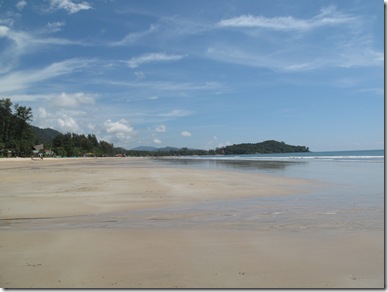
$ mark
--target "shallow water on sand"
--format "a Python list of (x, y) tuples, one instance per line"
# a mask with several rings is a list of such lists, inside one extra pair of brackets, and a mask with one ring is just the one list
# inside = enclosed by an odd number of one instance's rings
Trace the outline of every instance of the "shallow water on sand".
[(384, 226), (384, 165), (383, 161), (254, 161), (242, 161), (175, 159), (160, 159), (157, 163), (173, 165), (180, 167), (190, 167), (254, 173), (263, 173), (279, 176), (309, 179), (322, 183), (303, 194), (271, 197), (272, 196), (197, 204), (190, 208), (210, 212), (215, 211), (213, 215), (206, 216), (207, 223), (222, 225), (227, 222), (231, 223), (240, 228), (256, 228), (268, 230), (299, 230), (320, 229), (353, 230), (383, 230)]
[[(28, 218), (2, 221), (3, 228), (8, 226), (14, 229), (62, 229), (85, 228), (215, 228), (250, 230), (306, 232), (324, 230), (334, 230), (338, 231), (347, 230), (384, 230), (384, 164), (373, 162), (344, 162), (334, 161), (292, 162), (277, 161), (231, 162), (186, 160), (178, 159), (162, 159), (153, 161), (148, 167), (162, 167), (166, 165), (173, 167), (216, 169), (237, 172), (262, 173), (286, 177), (293, 177), (313, 180), (318, 183), (306, 189), (301, 188), (300, 194), (272, 195), (249, 198), (208, 200), (180, 205), (166, 205), (162, 207), (92, 215), (45, 218)], [(131, 163), (131, 161), (123, 160), (119, 164)]]

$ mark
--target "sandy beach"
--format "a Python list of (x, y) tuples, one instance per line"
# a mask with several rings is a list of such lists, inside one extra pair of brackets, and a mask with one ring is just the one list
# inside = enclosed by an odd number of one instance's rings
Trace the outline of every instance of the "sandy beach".
[[(276, 219), (278, 215), (250, 205), (257, 198), (265, 198), (276, 204), (276, 198), (308, 193), (325, 185), (317, 181), (260, 174), (206, 169), (192, 169), (155, 163), (152, 159), (132, 158), (38, 159), (0, 159), (0, 286), (4, 288), (384, 288), (384, 228), (358, 229), (341, 228), (341, 223), (302, 226), (297, 222), (288, 223)], [(230, 206), (241, 206), (252, 212), (243, 217)]]

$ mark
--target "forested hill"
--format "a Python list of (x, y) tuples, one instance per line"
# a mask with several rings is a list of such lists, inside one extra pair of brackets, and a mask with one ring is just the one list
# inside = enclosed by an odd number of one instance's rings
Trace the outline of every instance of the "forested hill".
[(36, 139), (35, 144), (42, 144), (40, 143), (48, 144), (52, 144), (53, 140), (58, 136), (63, 134), (58, 131), (53, 129), (48, 128), (44, 129), (31, 125), (30, 126), (32, 130), (35, 135)]
[(309, 152), (309, 148), (305, 146), (296, 146), (287, 144), (283, 142), (279, 142), (274, 140), (263, 141), (265, 142), (255, 143), (250, 143), (236, 144), (224, 147), (216, 150), (222, 151), (222, 154), (254, 154), (258, 153), (262, 154), (277, 153), (281, 153), (304, 152)]

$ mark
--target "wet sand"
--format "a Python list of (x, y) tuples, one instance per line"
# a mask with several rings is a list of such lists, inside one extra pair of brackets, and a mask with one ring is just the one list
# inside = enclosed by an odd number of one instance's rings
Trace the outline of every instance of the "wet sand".
[[(333, 288), (384, 288), (384, 228), (356, 229), (342, 228), (341, 222), (329, 225), (315, 223), (307, 227), (295, 222), (287, 225), (277, 213), (267, 213), (255, 205), (249, 206), (257, 198), (277, 199), (298, 194), (307, 194), (317, 188), (326, 187), (320, 182), (260, 174), (174, 167), (158, 164), (149, 159), (135, 158), (87, 159), (0, 159), (0, 286), (6, 288)], [(221, 204), (230, 204), (236, 208), (224, 209)], [(247, 203), (242, 212), (233, 211), (243, 205)], [(255, 213), (262, 213), (262, 217), (257, 217)], [(248, 209), (249, 216), (243, 216)]]

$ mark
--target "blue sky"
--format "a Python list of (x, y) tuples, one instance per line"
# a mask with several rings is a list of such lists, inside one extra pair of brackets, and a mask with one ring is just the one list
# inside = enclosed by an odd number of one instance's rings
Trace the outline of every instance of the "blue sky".
[(143, 145), (159, 147), (171, 146), (210, 149), (230, 144), (258, 142), (271, 139), (307, 146), (313, 151), (365, 149), (384, 149), (384, 3), (380, 0), (357, 1), (281, 0), (115, 0), (88, 1), (64, 0), (21, 1), (1, 0), (0, 5), (0, 96), (31, 107), (34, 115), (33, 124), (40, 127), (49, 127), (63, 132), (94, 133), (97, 137), (128, 149)]

